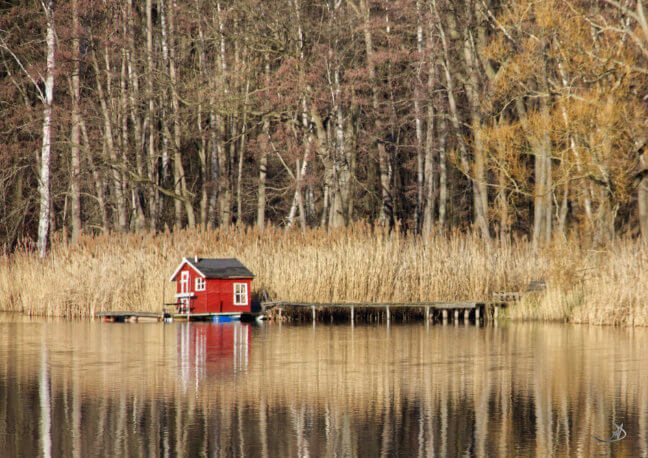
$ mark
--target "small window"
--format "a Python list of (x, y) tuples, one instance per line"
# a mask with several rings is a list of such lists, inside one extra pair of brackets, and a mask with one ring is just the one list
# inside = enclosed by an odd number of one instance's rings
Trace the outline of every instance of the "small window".
[(243, 305), (248, 305), (247, 283), (234, 283), (234, 305), (245, 306)]
[(183, 271), (182, 273), (181, 271), (180, 289), (180, 293), (188, 293), (189, 291), (189, 284), (190, 286), (189, 277), (189, 272), (187, 271)]
[(206, 283), (205, 279), (201, 277), (197, 277), (195, 280), (195, 290), (198, 291), (205, 291), (206, 287)]

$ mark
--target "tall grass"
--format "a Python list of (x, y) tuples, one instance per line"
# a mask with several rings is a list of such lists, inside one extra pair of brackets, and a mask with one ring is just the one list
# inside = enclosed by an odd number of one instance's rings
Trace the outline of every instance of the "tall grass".
[(312, 229), (305, 233), (269, 228), (262, 234), (256, 229), (187, 230), (153, 235), (146, 233), (84, 236), (74, 248), (56, 239), (47, 260), (39, 260), (34, 253), (22, 251), (0, 257), (0, 310), (12, 310), (35, 315), (90, 316), (100, 311), (113, 310), (159, 311), (163, 300), (171, 301), (175, 288), (168, 280), (183, 256), (236, 257), (256, 274), (252, 292), (266, 289), (271, 297), (278, 300), (315, 302), (338, 301), (442, 301), (487, 300), (498, 290), (513, 291), (523, 289), (530, 280), (545, 279), (548, 285), (548, 293), (538, 296), (530, 295), (507, 312), (510, 318), (570, 321), (585, 323), (631, 325), (648, 325), (648, 253), (640, 242), (619, 241), (602, 250), (587, 250), (576, 243), (561, 242), (536, 250), (527, 242), (486, 242), (475, 236), (463, 234), (435, 235), (425, 238), (388, 232), (362, 224), (339, 230)]

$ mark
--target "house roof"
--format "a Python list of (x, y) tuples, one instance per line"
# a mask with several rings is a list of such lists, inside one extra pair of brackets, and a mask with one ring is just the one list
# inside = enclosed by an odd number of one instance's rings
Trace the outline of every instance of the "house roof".
[(253, 278), (254, 274), (235, 258), (199, 258), (185, 257), (172, 276), (170, 281), (174, 281), (180, 271), (185, 264), (189, 265), (203, 277), (208, 279), (227, 278)]

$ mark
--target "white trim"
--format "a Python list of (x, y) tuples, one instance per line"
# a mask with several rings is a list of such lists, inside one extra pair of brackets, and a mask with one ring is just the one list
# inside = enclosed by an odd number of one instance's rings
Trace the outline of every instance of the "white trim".
[(200, 271), (189, 259), (185, 258), (183, 258), (183, 260), (179, 266), (173, 274), (170, 279), (169, 282), (173, 282), (177, 276), (180, 271), (181, 271), (185, 264), (189, 265), (192, 269), (198, 273), (201, 277), (206, 278), (205, 274)]
[[(233, 304), (236, 306), (246, 306), (249, 304), (248, 293), (248, 284), (246, 283), (233, 283), (234, 287), (234, 299)], [(245, 298), (245, 302), (241, 303), (237, 303), (237, 293), (239, 296), (242, 292), (237, 292), (237, 286), (242, 286), (244, 287), (244, 291), (243, 293)]]
[[(196, 277), (194, 283), (194, 290), (198, 292), (199, 291), (206, 291), (206, 279), (202, 277)], [(199, 286), (199, 281), (201, 282)]]
[(180, 293), (187, 293), (191, 291), (190, 284), (190, 272), (187, 270), (183, 270), (180, 274), (180, 280), (179, 287)]
[(196, 295), (192, 292), (187, 292), (185, 293), (176, 293), (174, 296), (174, 297), (179, 298), (186, 298), (195, 297)]

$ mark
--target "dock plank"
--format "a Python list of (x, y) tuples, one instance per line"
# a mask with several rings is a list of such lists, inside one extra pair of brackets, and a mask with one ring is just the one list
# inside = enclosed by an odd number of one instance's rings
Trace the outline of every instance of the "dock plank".
[(116, 321), (120, 322), (129, 321), (138, 321), (141, 319), (149, 320), (152, 319), (159, 320), (163, 317), (161, 313), (151, 312), (122, 311), (121, 311), (103, 311), (95, 314), (95, 318), (102, 318), (108, 321)]
[(131, 316), (136, 317), (134, 316), (141, 317), (159, 317), (161, 313), (151, 312), (147, 312), (125, 311), (106, 311), (102, 312), (99, 312), (94, 315), (97, 317), (120, 317)]
[(266, 308), (279, 307), (328, 307), (351, 308), (385, 308), (389, 307), (398, 308), (420, 308), (429, 307), (439, 309), (472, 309), (488, 304), (485, 302), (472, 301), (460, 302), (413, 302), (409, 303), (399, 302), (382, 302), (378, 303), (370, 302), (314, 302), (280, 301), (262, 302), (261, 305)]

